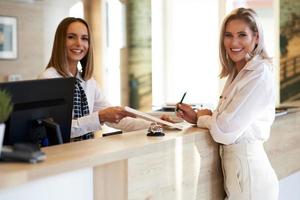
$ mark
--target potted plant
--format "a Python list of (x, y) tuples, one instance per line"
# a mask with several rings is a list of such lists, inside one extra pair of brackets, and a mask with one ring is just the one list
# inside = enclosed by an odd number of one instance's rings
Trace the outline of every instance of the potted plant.
[(6, 91), (2, 90), (0, 90), (0, 154), (1, 152), (2, 144), (4, 135), (5, 127), (4, 121), (5, 122), (7, 120), (11, 113), (13, 108), (11, 101), (11, 97)]

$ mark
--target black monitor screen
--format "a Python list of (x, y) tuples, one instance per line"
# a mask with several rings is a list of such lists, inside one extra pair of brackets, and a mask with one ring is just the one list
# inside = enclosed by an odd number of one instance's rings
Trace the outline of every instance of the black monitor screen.
[(13, 111), (9, 119), (5, 123), (6, 125), (3, 145), (11, 145), (17, 143), (38, 143), (42, 146), (46, 146), (70, 142), (71, 121), (72, 119), (73, 97), (75, 78), (55, 78), (53, 79), (34, 80), (13, 82), (0, 83), (0, 89), (5, 90), (12, 96)]

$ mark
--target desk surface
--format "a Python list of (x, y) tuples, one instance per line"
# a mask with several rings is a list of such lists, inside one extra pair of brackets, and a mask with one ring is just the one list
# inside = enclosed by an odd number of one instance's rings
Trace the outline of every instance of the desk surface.
[[(3, 188), (23, 184), (29, 181), (48, 176), (87, 167), (91, 167), (133, 157), (154, 151), (158, 151), (162, 147), (174, 143), (176, 138), (180, 137), (186, 139), (200, 133), (208, 133), (208, 130), (191, 127), (182, 131), (174, 130), (170, 130), (166, 131), (166, 135), (163, 137), (146, 137), (146, 130), (143, 130), (125, 133), (124, 134), (72, 143), (71, 143), (43, 148), (42, 151), (46, 153), (47, 158), (44, 162), (36, 164), (18, 163), (0, 163), (0, 188)], [(208, 134), (204, 134), (203, 137), (207, 137)]]
[[(200, 155), (206, 155), (208, 149), (217, 151), (218, 145), (213, 142), (208, 130), (194, 127), (191, 127), (182, 131), (174, 130), (170, 130), (166, 131), (166, 136), (162, 137), (146, 137), (146, 130), (131, 132), (118, 135), (90, 140), (49, 147), (43, 149), (47, 156), (46, 161), (36, 164), (14, 163), (0, 163), (0, 189), (20, 185), (41, 178), (88, 167), (98, 166), (116, 161), (132, 158), (151, 153), (165, 150), (167, 148), (174, 148), (176, 141), (181, 140), (184, 144), (193, 141), (200, 141), (199, 147), (200, 151)], [(280, 179), (300, 170), (300, 161), (299, 157), (300, 151), (300, 137), (299, 133), (300, 127), (300, 112), (296, 112), (276, 118), (275, 122), (272, 127), (271, 134), (271, 138), (266, 142), (265, 147), (273, 166)]]

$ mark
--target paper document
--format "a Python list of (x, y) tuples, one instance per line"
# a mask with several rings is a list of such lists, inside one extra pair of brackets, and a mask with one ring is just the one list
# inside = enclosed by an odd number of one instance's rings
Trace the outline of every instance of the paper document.
[(150, 115), (137, 110), (131, 108), (126, 106), (125, 109), (126, 111), (136, 115), (137, 116), (145, 119), (148, 120), (163, 124), (180, 130), (183, 130), (183, 126), (166, 121), (163, 120), (156, 117), (154, 117)]

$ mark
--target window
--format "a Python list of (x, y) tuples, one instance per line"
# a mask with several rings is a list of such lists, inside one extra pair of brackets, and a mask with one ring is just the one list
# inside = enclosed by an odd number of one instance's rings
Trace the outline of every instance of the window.
[(187, 90), (187, 95), (185, 99), (186, 103), (209, 104), (216, 104), (219, 96), (219, 80), (218, 76), (219, 70), (218, 44), (219, 32), (219, 0), (206, 1), (190, 0), (152, 0), (152, 48), (153, 100), (153, 105), (163, 105), (167, 103), (175, 103), (179, 101), (183, 93)]

